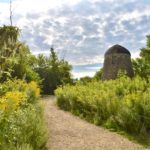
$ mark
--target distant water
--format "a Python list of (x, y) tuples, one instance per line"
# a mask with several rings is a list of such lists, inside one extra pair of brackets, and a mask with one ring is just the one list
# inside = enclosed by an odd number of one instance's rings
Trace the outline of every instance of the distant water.
[(103, 64), (99, 63), (95, 64), (91, 64), (81, 65), (74, 65), (73, 68), (72, 72), (73, 76), (73, 78), (80, 78), (85, 76), (89, 76), (90, 77), (94, 76), (95, 73), (100, 70), (101, 67), (102, 69)]

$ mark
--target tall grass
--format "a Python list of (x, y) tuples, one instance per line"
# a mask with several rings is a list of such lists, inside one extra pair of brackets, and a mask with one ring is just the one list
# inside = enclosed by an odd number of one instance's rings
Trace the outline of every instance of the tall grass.
[[(150, 81), (149, 83), (139, 77), (132, 79), (125, 77), (120, 77), (119, 79), (115, 80), (106, 81), (92, 82), (85, 85), (79, 84), (72, 86), (68, 85), (62, 88), (58, 88), (55, 92), (57, 99), (57, 103), (60, 108), (64, 110), (70, 111), (74, 114), (79, 116), (97, 125), (102, 125), (108, 128), (111, 128), (117, 131), (124, 131), (131, 135), (135, 135), (138, 137), (142, 136), (147, 138), (150, 133)], [(150, 140), (150, 135), (149, 138)]]

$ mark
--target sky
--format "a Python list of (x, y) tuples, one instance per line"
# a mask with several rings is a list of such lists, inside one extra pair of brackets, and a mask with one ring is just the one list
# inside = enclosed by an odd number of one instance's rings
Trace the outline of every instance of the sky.
[[(146, 45), (146, 35), (150, 34), (150, 0), (12, 0), (13, 21), (13, 25), (18, 26), (21, 30), (21, 34), (20, 39), (26, 43), (30, 48), (33, 54), (37, 55), (41, 53), (48, 55), (50, 47), (54, 47), (59, 57), (65, 59), (74, 66), (73, 72), (74, 76), (79, 77), (87, 75), (93, 76), (95, 72), (101, 67), (104, 59), (104, 54), (110, 46), (115, 44), (119, 44), (127, 48), (131, 53), (132, 58), (135, 58), (139, 56), (140, 49)], [(9, 0), (0, 0), (0, 25), (9, 25)]]

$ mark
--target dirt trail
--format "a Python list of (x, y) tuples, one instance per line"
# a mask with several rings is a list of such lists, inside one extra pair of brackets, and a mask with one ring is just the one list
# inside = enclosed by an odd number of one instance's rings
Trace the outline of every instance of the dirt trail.
[(49, 139), (47, 145), (47, 149), (50, 150), (145, 150), (145, 149), (138, 145), (133, 143), (127, 139), (117, 134), (96, 126), (85, 121), (77, 117), (72, 115), (71, 113), (60, 110), (55, 104), (55, 98), (53, 97), (46, 97), (45, 99), (44, 97), (45, 109), (45, 115), (49, 131)]

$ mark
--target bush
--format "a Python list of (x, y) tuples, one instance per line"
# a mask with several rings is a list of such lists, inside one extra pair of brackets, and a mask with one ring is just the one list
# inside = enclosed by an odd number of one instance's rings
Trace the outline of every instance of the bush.
[(6, 82), (5, 83), (0, 85), (0, 102), (2, 101), (6, 103), (8, 102), (11, 103), (16, 103), (16, 105), (20, 106), (21, 104), (36, 103), (37, 99), (38, 100), (40, 96), (40, 89), (36, 83), (37, 82), (32, 81), (29, 83), (24, 82), (26, 81), (20, 80), (10, 80)]
[(58, 88), (55, 92), (57, 99), (57, 103), (60, 108), (71, 112), (97, 125), (103, 125), (109, 128), (112, 128), (116, 130), (122, 130), (126, 132), (131, 134), (135, 134), (139, 136), (142, 135), (147, 136), (150, 132), (150, 84), (144, 80), (139, 77), (132, 79), (125, 77), (120, 77), (119, 79), (115, 80), (103, 81), (87, 83), (86, 85), (80, 84), (73, 86), (68, 85), (62, 88)]
[(0, 125), (1, 129), (0, 138), (2, 139), (0, 145), (0, 149), (4, 149), (6, 145), (10, 145), (15, 148), (17, 148), (21, 146), (21, 145), (28, 144), (34, 150), (39, 150), (43, 147), (44, 147), (46, 143), (47, 135), (43, 120), (43, 114), (40, 106), (36, 104), (36, 106), (31, 105), (24, 109), (20, 109), (11, 113), (7, 118), (6, 118), (5, 114), (3, 120), (1, 120)]
[(0, 136), (0, 149), (23, 150), (21, 149), (32, 150), (39, 150), (43, 148), (45, 146), (47, 138), (47, 130), (46, 130), (44, 121), (43, 116), (43, 110), (41, 105), (38, 100), (40, 96), (40, 90), (36, 83), (34, 82), (26, 83), (25, 81), (19, 80), (15, 80), (13, 81), (9, 81), (5, 83), (0, 86), (0, 129), (1, 127)]

